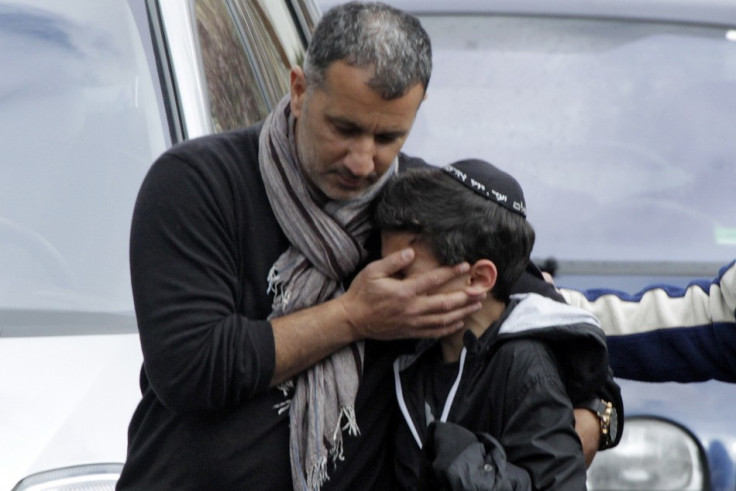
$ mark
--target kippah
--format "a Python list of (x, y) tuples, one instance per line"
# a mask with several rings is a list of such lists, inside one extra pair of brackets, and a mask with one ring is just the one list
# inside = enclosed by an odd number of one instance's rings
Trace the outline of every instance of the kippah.
[(479, 159), (466, 159), (448, 165), (442, 168), (446, 172), (469, 189), (507, 209), (526, 218), (526, 207), (523, 192), (519, 183), (509, 174), (499, 169), (490, 163)]

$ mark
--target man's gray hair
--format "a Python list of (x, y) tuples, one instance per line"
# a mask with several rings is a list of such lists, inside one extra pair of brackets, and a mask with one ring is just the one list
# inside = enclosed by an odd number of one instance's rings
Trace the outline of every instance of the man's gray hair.
[(432, 68), (430, 38), (416, 17), (381, 2), (351, 2), (333, 7), (327, 11), (318, 24), (311, 40), (304, 66), (304, 71), (307, 83), (320, 86), (324, 83), (326, 71), (333, 62), (341, 60), (354, 67), (373, 69), (373, 76), (367, 84), (387, 101), (401, 96), (419, 82), (426, 92)]

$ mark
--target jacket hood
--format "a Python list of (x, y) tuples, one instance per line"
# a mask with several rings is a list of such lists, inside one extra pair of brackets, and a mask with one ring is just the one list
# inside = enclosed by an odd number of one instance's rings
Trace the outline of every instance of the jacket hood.
[[(465, 352), (477, 354), (487, 353), (490, 357), (496, 347), (509, 340), (529, 337), (543, 341), (548, 344), (554, 353), (569, 396), (574, 404), (588, 397), (605, 384), (607, 378), (609, 362), (605, 336), (596, 317), (585, 310), (562, 303), (534, 293), (513, 295), (501, 318), (495, 321), (478, 339), (471, 331), (467, 331), (464, 336)], [(395, 369), (399, 372), (412, 365), (438, 341), (432, 340), (419, 344), (415, 353), (402, 356), (395, 361)]]
[(552, 332), (561, 331), (557, 334), (564, 336), (576, 336), (589, 329), (599, 334), (603, 340), (603, 332), (597, 318), (587, 311), (533, 293), (512, 295), (510, 303), (503, 315), (495, 324), (500, 324), (498, 337), (538, 335), (536, 334), (548, 335)]

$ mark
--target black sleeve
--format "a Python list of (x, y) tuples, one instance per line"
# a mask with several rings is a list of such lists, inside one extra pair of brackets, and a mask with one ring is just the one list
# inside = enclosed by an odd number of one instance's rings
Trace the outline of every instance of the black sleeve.
[[(274, 339), (270, 324), (264, 320), (252, 320), (241, 315), (236, 306), (240, 288), (236, 224), (233, 218), (231, 193), (220, 177), (208, 173), (205, 167), (187, 162), (182, 155), (169, 151), (155, 162), (144, 181), (135, 206), (130, 239), (130, 262), (133, 293), (144, 359), (145, 373), (157, 396), (168, 408), (177, 413), (216, 411), (233, 407), (269, 386), (275, 363)], [(202, 154), (201, 159), (215, 158)]]
[[(602, 437), (599, 450), (615, 447), (619, 442), (623, 431), (624, 419), (624, 406), (619, 385), (615, 382), (612, 370), (609, 367), (606, 381), (604, 386), (600, 388), (597, 392), (582, 396), (570, 394), (574, 401), (587, 401), (594, 398), (600, 398), (613, 403), (617, 410), (617, 415), (618, 431), (615, 439), (610, 442), (606, 442)], [(555, 287), (544, 279), (539, 268), (532, 262), (529, 263), (525, 271), (512, 289), (511, 293), (536, 293), (563, 303), (565, 300)], [(566, 381), (566, 386), (571, 386), (570, 381)], [(584, 407), (583, 405), (577, 406), (575, 407)]]
[(503, 432), (499, 439), (507, 455), (509, 462), (526, 470), (530, 474), (534, 489), (585, 489), (586, 472), (581, 443), (574, 428), (574, 419), (572, 407), (551, 352), (545, 344), (537, 341), (527, 340), (510, 342), (502, 345), (496, 355), (502, 361), (498, 368), (504, 373), (508, 373), (507, 392), (504, 398)]

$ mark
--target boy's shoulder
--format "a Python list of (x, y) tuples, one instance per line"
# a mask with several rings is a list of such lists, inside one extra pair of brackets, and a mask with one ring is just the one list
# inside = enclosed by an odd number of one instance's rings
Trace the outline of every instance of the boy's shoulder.
[(508, 306), (502, 317), (498, 334), (499, 338), (514, 337), (531, 337), (548, 340), (565, 339), (574, 338), (580, 336), (594, 338), (596, 342), (605, 345), (605, 337), (597, 318), (588, 311), (559, 302), (542, 295), (534, 293), (513, 294)]
[(578, 400), (582, 397), (596, 392), (605, 385), (608, 374), (608, 355), (605, 336), (595, 316), (581, 309), (531, 294), (527, 296), (514, 297), (514, 308), (509, 312), (499, 330), (497, 352), (513, 362), (513, 369), (534, 371), (537, 363), (545, 370), (550, 370), (553, 365), (564, 381), (571, 399)]
[(558, 366), (556, 362), (553, 347), (545, 340), (532, 337), (513, 337), (506, 339), (500, 339), (494, 351), (492, 361), (494, 368), (510, 374), (515, 373), (521, 378), (534, 378), (558, 373)]

